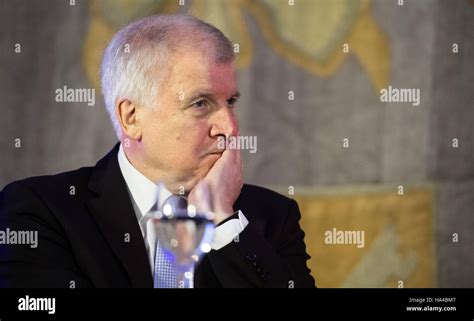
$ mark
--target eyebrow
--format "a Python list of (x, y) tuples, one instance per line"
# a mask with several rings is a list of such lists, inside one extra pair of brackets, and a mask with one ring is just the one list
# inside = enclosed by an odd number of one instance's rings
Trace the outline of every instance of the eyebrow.
[[(210, 100), (215, 100), (214, 97), (214, 96), (210, 91), (206, 90), (198, 90), (192, 94), (188, 100), (190, 102), (197, 99), (202, 97), (206, 98)], [(239, 98), (241, 95), (241, 93), (237, 90), (235, 93), (228, 98)]]

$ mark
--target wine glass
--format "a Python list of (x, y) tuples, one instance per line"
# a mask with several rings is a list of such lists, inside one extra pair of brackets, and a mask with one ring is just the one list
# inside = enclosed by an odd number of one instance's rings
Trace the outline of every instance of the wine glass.
[(155, 213), (153, 219), (156, 231), (157, 238), (164, 250), (166, 255), (170, 257), (177, 273), (178, 288), (193, 288), (194, 272), (195, 266), (203, 256), (211, 250), (211, 246), (214, 230), (214, 225), (213, 220), (214, 216), (212, 212), (201, 213), (196, 210), (196, 206), (188, 203), (186, 197), (179, 195), (171, 195), (164, 203), (163, 207)]

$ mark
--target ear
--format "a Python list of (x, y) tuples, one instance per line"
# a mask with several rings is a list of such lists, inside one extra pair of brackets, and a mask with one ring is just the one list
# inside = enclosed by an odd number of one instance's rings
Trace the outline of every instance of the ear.
[(115, 110), (116, 116), (120, 124), (123, 134), (127, 137), (134, 140), (140, 140), (142, 136), (142, 128), (139, 120), (138, 113), (138, 107), (129, 100), (123, 100), (118, 102)]

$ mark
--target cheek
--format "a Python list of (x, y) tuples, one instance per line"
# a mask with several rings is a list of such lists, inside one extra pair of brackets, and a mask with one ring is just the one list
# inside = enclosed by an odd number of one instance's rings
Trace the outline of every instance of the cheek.
[(209, 143), (209, 130), (207, 122), (204, 121), (200, 122), (193, 122), (184, 126), (179, 129), (179, 133), (175, 134), (175, 142), (183, 145), (182, 148), (187, 148), (193, 151), (201, 150), (206, 147)]
[[(182, 117), (178, 114), (173, 114), (165, 120), (159, 118), (153, 122), (148, 129), (151, 133), (154, 147), (157, 148), (156, 153), (161, 154), (160, 158), (166, 158), (167, 162), (176, 166), (180, 163), (186, 167), (195, 167), (197, 162), (201, 162), (201, 156), (203, 152), (209, 150), (212, 146), (212, 141), (209, 136), (209, 124), (205, 119), (198, 120), (187, 117)], [(166, 156), (162, 154), (166, 150)]]
[[(182, 157), (182, 161), (193, 161), (199, 157), (202, 154), (203, 150), (206, 150), (207, 136), (199, 132), (195, 131), (191, 131), (184, 135), (176, 135), (174, 141), (176, 144), (177, 149), (181, 151)], [(190, 159), (186, 159), (184, 155), (188, 155), (186, 156)]]

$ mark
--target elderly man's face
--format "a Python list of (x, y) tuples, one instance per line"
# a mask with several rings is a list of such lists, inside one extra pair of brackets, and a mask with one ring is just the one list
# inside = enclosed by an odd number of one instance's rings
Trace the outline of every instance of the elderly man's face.
[(158, 99), (158, 105), (154, 110), (146, 110), (141, 120), (142, 126), (142, 141), (144, 152), (144, 163), (165, 175), (165, 181), (170, 184), (182, 184), (188, 191), (196, 184), (199, 179), (203, 178), (221, 155), (222, 151), (218, 149), (218, 136), (238, 135), (238, 121), (234, 111), (236, 101), (239, 95), (234, 67), (233, 63), (218, 64), (208, 60), (201, 52), (190, 52), (172, 54), (169, 70), (162, 82)]

